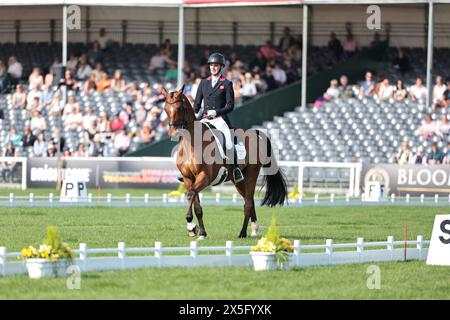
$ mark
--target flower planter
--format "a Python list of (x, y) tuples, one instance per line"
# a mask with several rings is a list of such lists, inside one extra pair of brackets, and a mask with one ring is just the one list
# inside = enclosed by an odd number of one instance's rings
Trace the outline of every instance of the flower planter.
[(31, 279), (38, 279), (42, 277), (63, 277), (66, 275), (66, 271), (67, 267), (71, 264), (69, 260), (63, 259), (53, 262), (47, 259), (37, 258), (26, 259), (26, 266), (28, 274)]
[(261, 252), (252, 251), (250, 254), (252, 258), (255, 271), (272, 270), (287, 270), (291, 267), (292, 261), (292, 254), (287, 254), (287, 261), (277, 261), (276, 253), (266, 252)]

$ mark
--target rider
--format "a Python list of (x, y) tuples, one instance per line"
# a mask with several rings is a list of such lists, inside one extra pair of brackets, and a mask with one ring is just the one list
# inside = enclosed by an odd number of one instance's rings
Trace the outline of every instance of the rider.
[[(199, 113), (203, 99), (204, 101), (204, 107), (198, 116), (209, 119), (208, 122), (212, 123), (217, 129), (223, 132), (226, 137), (226, 149), (234, 148), (234, 144), (231, 138), (230, 128), (232, 127), (227, 116), (234, 108), (234, 91), (232, 82), (224, 78), (221, 74), (221, 72), (225, 65), (225, 59), (223, 55), (219, 53), (213, 53), (209, 56), (208, 63), (212, 75), (206, 79), (202, 79), (196, 94), (194, 108), (194, 113)], [(237, 183), (245, 179), (237, 163), (237, 153), (234, 149), (233, 170), (234, 180)]]

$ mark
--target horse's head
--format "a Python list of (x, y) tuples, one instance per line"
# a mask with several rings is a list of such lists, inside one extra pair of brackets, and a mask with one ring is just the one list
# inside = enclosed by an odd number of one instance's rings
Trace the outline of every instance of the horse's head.
[(169, 122), (169, 126), (168, 133), (172, 138), (179, 129), (186, 129), (190, 123), (194, 121), (195, 117), (193, 113), (192, 107), (187, 99), (183, 94), (184, 84), (178, 91), (167, 92), (165, 88), (162, 89), (162, 93), (165, 98), (165, 106), (164, 108), (168, 118)]

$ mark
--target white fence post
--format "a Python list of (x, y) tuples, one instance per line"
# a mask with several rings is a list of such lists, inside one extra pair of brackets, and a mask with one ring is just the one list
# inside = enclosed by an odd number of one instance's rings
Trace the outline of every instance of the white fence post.
[(86, 243), (80, 243), (79, 247), (80, 253), (81, 270), (84, 271), (86, 271), (87, 267), (87, 263), (88, 255), (87, 249), (88, 247)]
[(319, 195), (317, 194), (315, 194), (314, 202), (317, 203), (318, 203), (319, 197)]
[(93, 203), (92, 202), (92, 197), (93, 197), (92, 193), (89, 193), (88, 195), (88, 199), (87, 199), (89, 204)]
[(185, 203), (185, 193), (181, 193), (180, 198), (180, 203), (183, 204)]
[(328, 264), (331, 264), (332, 262), (333, 246), (333, 240), (331, 239), (327, 239), (326, 242), (326, 253), (328, 256)]
[(112, 199), (112, 197), (111, 193), (108, 193), (107, 196), (107, 203), (111, 203)]
[(410, 194), (409, 193), (407, 194), (406, 195), (405, 201), (408, 203), (410, 202)]
[(162, 196), (162, 199), (163, 203), (167, 203), (167, 201), (168, 197), (166, 193), (165, 192)]
[(203, 200), (203, 193), (199, 193), (198, 196), (199, 194), (199, 201), (202, 202)]
[(9, 196), (9, 203), (12, 205), (14, 201), (14, 193), (10, 193)]
[(394, 203), (395, 201), (395, 195), (393, 192), (391, 195), (391, 202)]
[(419, 260), (422, 260), (423, 246), (423, 236), (419, 235), (417, 237), (417, 243), (416, 247), (418, 251), (418, 256)]
[(155, 256), (158, 260), (158, 267), (161, 267), (162, 261), (162, 242), (155, 242)]
[(237, 202), (237, 194), (235, 193), (233, 193), (232, 198), (232, 202), (235, 203)]
[(29, 202), (32, 203), (34, 202), (34, 193), (30, 193), (29, 196)]
[(293, 246), (294, 252), (295, 262), (295, 266), (299, 267), (300, 257), (301, 247), (301, 243), (300, 240), (294, 240)]
[(194, 266), (197, 265), (198, 246), (198, 242), (196, 241), (191, 241), (190, 244), (190, 255), (193, 259), (193, 264)]
[(333, 203), (334, 203), (334, 199), (335, 195), (333, 194), (331, 194), (330, 197), (330, 202)]
[(439, 199), (439, 195), (437, 194), (435, 194), (435, 203), (438, 203)]
[(52, 206), (53, 202), (54, 194), (53, 193), (49, 193), (49, 202)]
[(358, 258), (358, 262), (362, 262), (362, 258), (364, 247), (364, 238), (360, 237), (358, 237), (357, 240), (357, 246)]
[(421, 194), (420, 197), (420, 202), (423, 203), (424, 203), (424, 194)]
[(126, 250), (126, 246), (125, 242), (119, 242), (118, 245), (118, 258), (121, 259), (121, 269), (125, 269)]
[(298, 203), (301, 204), (302, 204), (303, 195), (301, 193), (298, 197)]
[(387, 249), (390, 254), (390, 259), (393, 260), (394, 256), (394, 237), (392, 236), (388, 236), (387, 239)]
[(130, 202), (130, 194), (128, 193), (126, 193), (125, 200), (125, 201), (129, 206)]
[(216, 203), (220, 203), (221, 196), (220, 193), (216, 193)]
[(348, 193), (347, 192), (345, 201), (348, 202), (350, 201), (350, 194)]
[(228, 265), (231, 266), (232, 266), (232, 262), (233, 248), (233, 241), (226, 241), (226, 255), (228, 258)]
[(7, 248), (5, 247), (0, 247), (0, 275), (5, 276), (6, 274), (7, 256)]
[(450, 204), (450, 193), (448, 197), (448, 201)]
[(144, 195), (144, 203), (147, 204), (149, 200), (149, 195), (150, 194), (146, 193)]

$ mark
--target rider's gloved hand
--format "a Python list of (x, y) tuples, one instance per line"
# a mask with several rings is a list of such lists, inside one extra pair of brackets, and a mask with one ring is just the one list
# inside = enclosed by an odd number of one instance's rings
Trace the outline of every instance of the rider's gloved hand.
[(217, 113), (215, 110), (208, 110), (207, 112), (208, 118), (212, 119), (216, 117)]

